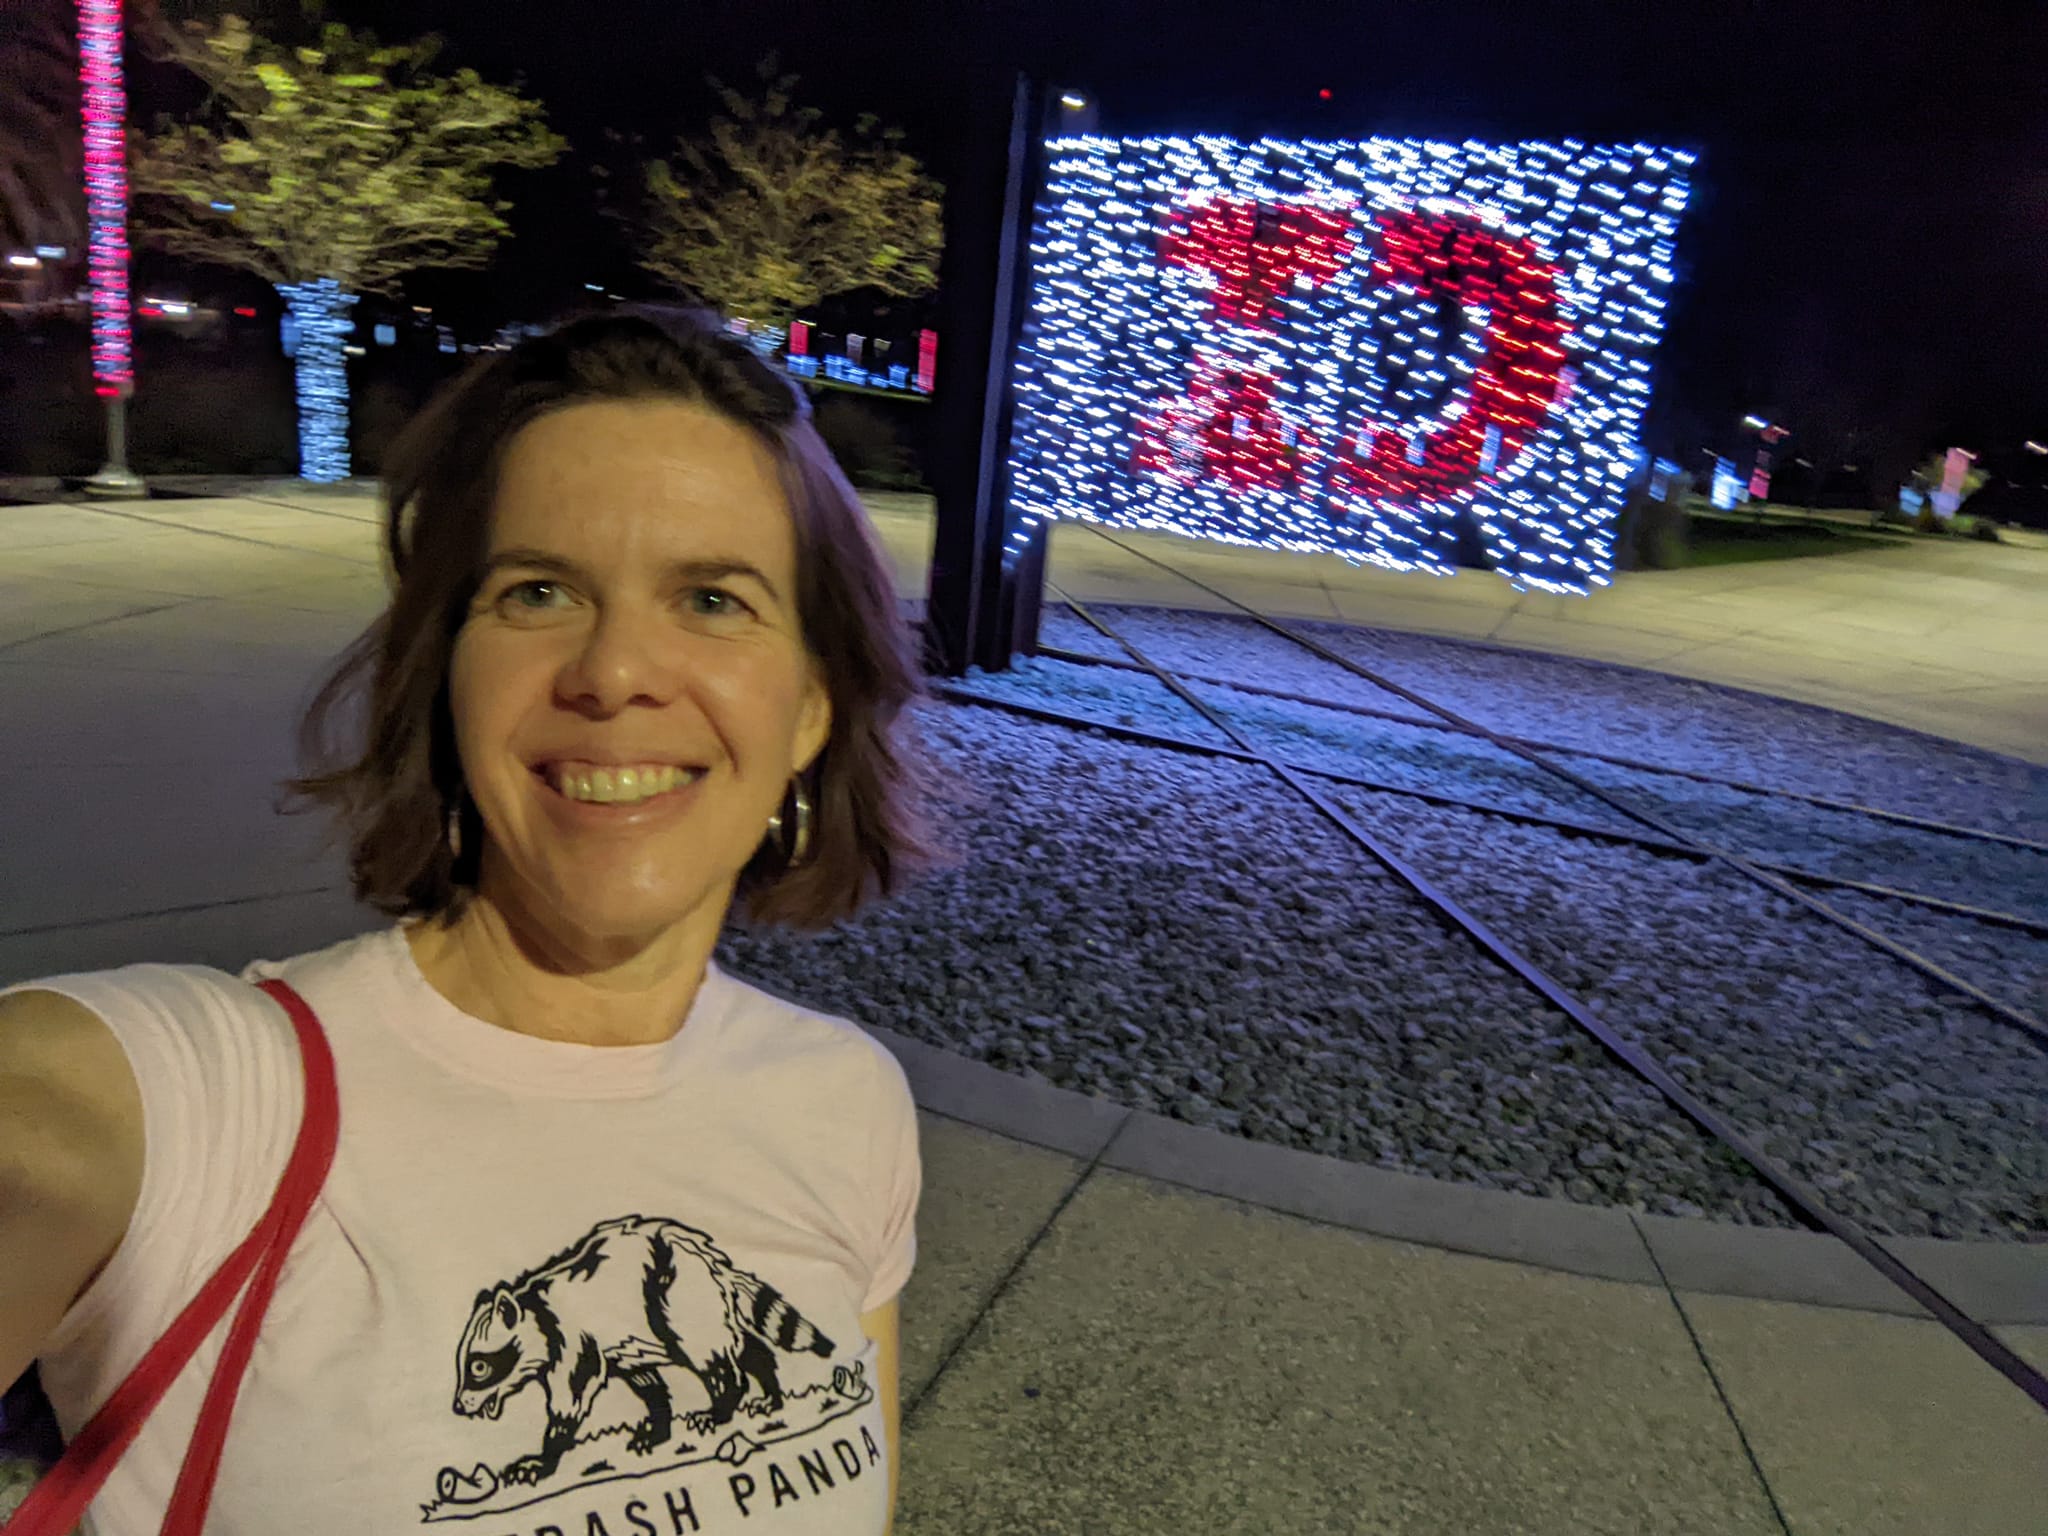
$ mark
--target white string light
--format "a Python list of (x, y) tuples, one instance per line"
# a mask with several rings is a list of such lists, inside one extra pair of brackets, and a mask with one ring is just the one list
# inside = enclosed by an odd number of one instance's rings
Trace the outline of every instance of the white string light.
[(1012, 466), (1016, 548), (1040, 520), (1070, 518), (1340, 556), (1397, 569), (1451, 573), (1459, 519), (1469, 519), (1495, 565), (1517, 588), (1582, 593), (1611, 579), (1613, 525), (1634, 465), (1692, 156), (1650, 146), (1306, 141), (1054, 139), (1034, 235), (1031, 315), (1016, 371)]

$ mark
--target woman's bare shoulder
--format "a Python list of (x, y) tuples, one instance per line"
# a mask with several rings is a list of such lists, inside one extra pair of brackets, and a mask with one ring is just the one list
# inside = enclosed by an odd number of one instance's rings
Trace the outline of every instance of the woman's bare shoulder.
[(133, 1070), (111, 1028), (87, 1006), (56, 991), (26, 990), (0, 997), (0, 1380), (12, 1380), (40, 1350), (43, 1342), (119, 1245), (139, 1199), (144, 1156), (142, 1103)]
[(141, 1142), (141, 1103), (133, 1070), (111, 1027), (93, 1010), (62, 992), (32, 988), (0, 997), (0, 1122), (8, 1133), (0, 1139), (13, 1152), (9, 1159), (94, 1151), (93, 1161), (102, 1167), (119, 1162), (122, 1153), (132, 1148), (139, 1164)]

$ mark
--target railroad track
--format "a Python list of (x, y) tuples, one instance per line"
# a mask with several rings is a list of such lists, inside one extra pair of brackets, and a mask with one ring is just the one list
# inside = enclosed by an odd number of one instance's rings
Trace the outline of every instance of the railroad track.
[[(1532, 751), (1590, 760), (1650, 775), (1666, 776), (1754, 795), (1797, 802), (1928, 832), (2048, 854), (2048, 844), (2006, 833), (1928, 818), (1799, 790), (1763, 785), (1730, 777), (1503, 733), (1500, 740)], [(1265, 698), (1460, 735), (1477, 735), (1464, 727), (1344, 701), (1264, 686), (1248, 680), (1176, 669), (1183, 681), (1227, 688)], [(1147, 670), (1125, 659), (1040, 645), (1033, 654), (1044, 659), (1142, 674)]]
[[(1839, 1238), (2044, 1410), (2048, 1412), (2048, 1379), (1893, 1253), (1864, 1225), (1829, 1208), (1820, 1192), (1755, 1143), (1741, 1127), (1678, 1081), (1657, 1059), (1605, 1023), (1587, 1000), (1571, 991), (1341, 804), (1329, 790), (1344, 783), (1513, 819), (1728, 867), (1916, 970), (2015, 1030), (2035, 1048), (2048, 1050), (2048, 1026), (1794, 886), (1795, 881), (1884, 895), (2038, 934), (2046, 925), (2027, 915), (1968, 906), (1916, 892), (1760, 862), (1706, 844), (1541, 755), (1541, 751), (1478, 725), (1149, 555), (1117, 545), (1178, 575), (1312, 654), (1436, 716), (1450, 729), (1504, 749), (1650, 830), (1641, 832), (1589, 825), (1551, 814), (1479, 804), (1454, 796), (1298, 765), (1262, 745), (1188, 685), (1193, 680), (1164, 668), (1085, 606), (1054, 586), (1053, 594), (1130, 658), (1127, 669), (1147, 674), (1195, 712), (1231, 745), (1143, 730), (942, 683), (932, 690), (940, 696), (1054, 723), (1093, 729), (1162, 747), (1234, 759), (1266, 768), (1491, 955), (1715, 1139), (1750, 1165), (1811, 1227)], [(2048, 847), (1999, 834), (1880, 811), (1877, 819), (1901, 821), (1928, 830), (2048, 853)], [(1302, 701), (1362, 714), (1383, 713), (1301, 695)], [(1825, 803), (1825, 798), (1794, 793), (1783, 798)], [(1242, 688), (1235, 679), (1208, 679), (1214, 684)], [(1659, 766), (1629, 762), (1626, 766), (1653, 771)]]
[[(1705, 846), (1619, 826), (1603, 826), (1554, 812), (1464, 796), (1306, 762), (1283, 756), (1289, 767), (1330, 781), (1414, 798), (1421, 801), (1703, 861), (1714, 857)], [(1107, 717), (1074, 710), (1054, 711), (981, 689), (931, 682), (927, 688), (937, 696), (960, 702), (999, 707), (1052, 723), (1084, 723), (1106, 734), (1135, 743), (1195, 754), (1259, 762), (1255, 752), (1160, 730), (1135, 727)], [(1758, 868), (1807, 884), (1875, 896), (2048, 938), (2048, 919), (1959, 901), (1913, 890), (1749, 856)], [(1307, 696), (1253, 688), (1232, 680), (1213, 680), (1177, 672), (1185, 682), (1211, 681), (1241, 691), (1339, 710), (1347, 707)], [(1112, 667), (1148, 676), (1144, 669), (1108, 658), (1040, 650), (1039, 658)]]
[[(1705, 845), (1672, 823), (1532, 749), (1524, 747), (1331, 649), (1315, 639), (1236, 600), (1217, 588), (1097, 529), (1097, 533), (1117, 548), (1172, 573), (1315, 656), (1443, 720), (1463, 734), (1478, 737), (1536, 767), (1673, 842), (1689, 844), (1698, 856), (1712, 859), (1818, 915), (1973, 1002), (2028, 1038), (2036, 1047), (2048, 1051), (2048, 1023), (2006, 1003), (1919, 953), (1835, 909), (1738, 853)], [(1211, 721), (1238, 740), (1218, 715), (1182, 684), (1153, 667), (1156, 676)], [(1062, 593), (1061, 599), (1081, 613), (1079, 605)], [(1116, 641), (1138, 659), (1127, 640)], [(1102, 621), (1086, 615), (1099, 629)]]

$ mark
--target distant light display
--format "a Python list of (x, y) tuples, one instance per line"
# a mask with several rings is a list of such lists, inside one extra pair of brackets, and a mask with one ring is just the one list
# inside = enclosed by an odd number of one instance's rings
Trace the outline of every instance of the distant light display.
[(1509, 145), (1382, 140), (1349, 143), (1085, 138), (1053, 140), (1034, 234), (1031, 318), (1017, 365), (1012, 460), (1017, 547), (1039, 520), (1073, 518), (1307, 551), (1395, 568), (1451, 573), (1462, 523), (1516, 588), (1581, 593), (1611, 578), (1614, 526), (1634, 467), (1692, 155), (1649, 146)]
[(1746, 495), (1746, 483), (1731, 459), (1717, 456), (1710, 497), (1711, 504), (1718, 510), (1732, 510), (1741, 504)]
[(343, 292), (335, 279), (324, 279), (312, 282), (277, 285), (288, 306), (287, 351), (295, 358), (301, 465), (300, 477), (309, 481), (332, 482), (348, 478), (351, 471), (348, 393), (345, 346), (354, 326), (349, 313), (358, 296)]
[(88, 275), (92, 318), (91, 353), (98, 396), (131, 396), (134, 384), (129, 284), (130, 255), (126, 227), (128, 193), (124, 142), (126, 105), (122, 61), (123, 33), (121, 0), (79, 0), (79, 35), (86, 201), (89, 227)]

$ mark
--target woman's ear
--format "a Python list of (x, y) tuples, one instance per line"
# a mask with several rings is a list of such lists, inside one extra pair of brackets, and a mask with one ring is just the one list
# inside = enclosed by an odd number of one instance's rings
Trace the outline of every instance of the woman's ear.
[(813, 665), (809, 671), (799, 710), (793, 745), (792, 773), (800, 774), (808, 770), (822, 752), (830, 738), (833, 721), (833, 713), (829, 690), (817, 667)]

